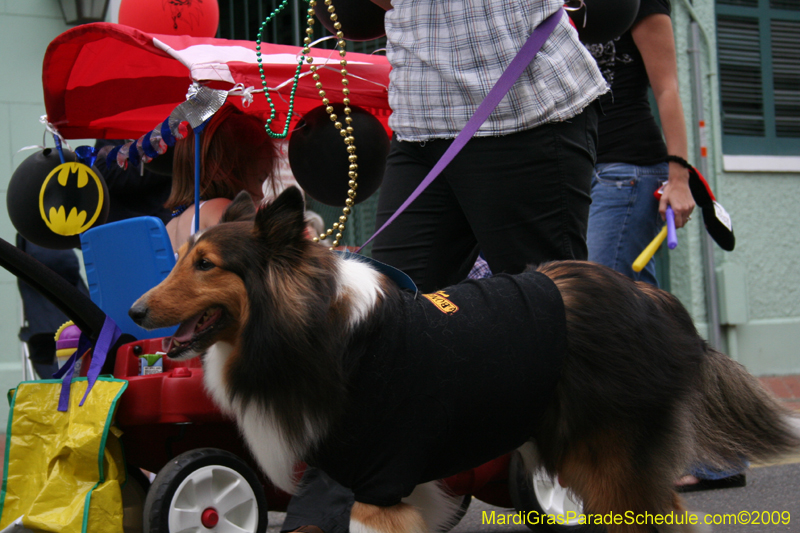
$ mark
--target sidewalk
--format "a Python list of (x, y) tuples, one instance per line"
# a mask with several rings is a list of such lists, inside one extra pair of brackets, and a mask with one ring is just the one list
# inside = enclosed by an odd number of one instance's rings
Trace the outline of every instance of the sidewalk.
[(786, 406), (795, 410), (800, 411), (800, 375), (790, 375), (786, 376), (766, 377), (759, 378), (762, 384), (778, 398), (784, 402)]

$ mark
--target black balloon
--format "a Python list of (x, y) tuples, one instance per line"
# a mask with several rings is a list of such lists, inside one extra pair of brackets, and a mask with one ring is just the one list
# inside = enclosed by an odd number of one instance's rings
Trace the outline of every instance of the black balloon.
[(14, 171), (7, 190), (7, 210), (12, 223), (17, 231), (27, 240), (42, 247), (53, 249), (67, 249), (81, 246), (79, 233), (107, 221), (109, 207), (109, 195), (104, 179), (96, 168), (89, 169), (86, 165), (79, 164), (74, 153), (64, 150), (65, 163), (63, 165), (56, 149), (47, 148), (28, 157)]
[[(319, 106), (306, 114), (297, 124), (290, 136), (288, 148), (289, 161), (292, 172), (299, 185), (314, 199), (326, 205), (343, 207), (347, 198), (350, 165), (347, 147), (340, 132), (335, 127), (324, 106)], [(389, 150), (389, 138), (381, 122), (367, 111), (356, 106), (350, 106), (358, 169), (357, 174), (356, 204), (368, 198), (379, 188), (384, 175), (386, 158)], [(332, 106), (339, 121), (345, 124), (344, 104), (334, 102)]]
[(580, 40), (587, 44), (602, 44), (613, 40), (627, 31), (632, 25), (639, 10), (640, 0), (584, 0), (585, 5), (580, 10), (568, 12), (578, 31)]
[[(385, 10), (368, 0), (332, 0), (337, 20), (341, 25), (341, 30), (346, 40), (355, 41), (366, 41), (376, 39), (385, 35), (384, 22)], [(316, 3), (315, 10), (316, 17), (326, 29), (335, 35), (337, 31), (324, 2), (320, 0)]]

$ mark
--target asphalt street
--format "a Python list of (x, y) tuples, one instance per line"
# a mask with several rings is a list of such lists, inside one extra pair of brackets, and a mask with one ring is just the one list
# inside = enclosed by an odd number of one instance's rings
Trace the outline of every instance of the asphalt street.
[[(747, 474), (747, 483), (745, 487), (687, 493), (683, 495), (688, 507), (693, 511), (709, 514), (711, 520), (726, 521), (725, 525), (711, 526), (713, 532), (740, 533), (800, 532), (800, 456), (789, 458), (785, 463), (751, 467)], [(532, 533), (525, 525), (512, 525), (484, 524), (484, 516), (494, 510), (496, 515), (500, 513), (513, 513), (513, 510), (492, 507), (474, 498), (468, 512), (457, 526), (453, 529), (451, 533)], [(271, 512), (269, 516), (269, 533), (279, 533), (285, 514)], [(735, 514), (737, 522), (742, 519), (752, 522), (747, 524), (730, 524)]]

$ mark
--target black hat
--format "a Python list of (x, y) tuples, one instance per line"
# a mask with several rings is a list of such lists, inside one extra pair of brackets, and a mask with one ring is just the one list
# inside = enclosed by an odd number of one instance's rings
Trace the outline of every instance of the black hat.
[(735, 238), (732, 227), (731, 217), (721, 204), (717, 202), (711, 189), (704, 177), (690, 164), (688, 168), (690, 177), (689, 186), (695, 202), (702, 212), (705, 226), (708, 233), (723, 250), (732, 251), (735, 246)]
[(706, 180), (693, 166), (689, 171), (689, 187), (695, 202), (703, 212), (703, 220), (706, 226), (706, 230), (721, 248), (727, 252), (733, 251), (733, 247), (736, 246), (736, 238), (733, 234), (733, 225), (731, 221), (731, 217), (722, 205), (717, 201)]

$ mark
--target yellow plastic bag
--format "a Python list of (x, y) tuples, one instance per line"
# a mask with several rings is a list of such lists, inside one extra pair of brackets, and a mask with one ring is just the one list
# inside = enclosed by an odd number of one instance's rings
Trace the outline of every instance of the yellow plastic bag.
[(77, 378), (71, 384), (69, 408), (65, 413), (57, 410), (62, 380), (46, 380), (21, 383), (13, 393), (7, 431), (2, 492), (0, 496), (0, 531), (22, 516), (22, 525), (34, 531), (69, 533), (118, 533), (122, 531), (123, 507), (120, 487), (127, 479), (122, 449), (118, 438), (121, 432), (112, 425), (117, 403), (128, 382), (100, 376), (82, 406), (78, 406), (87, 389), (87, 378)]

